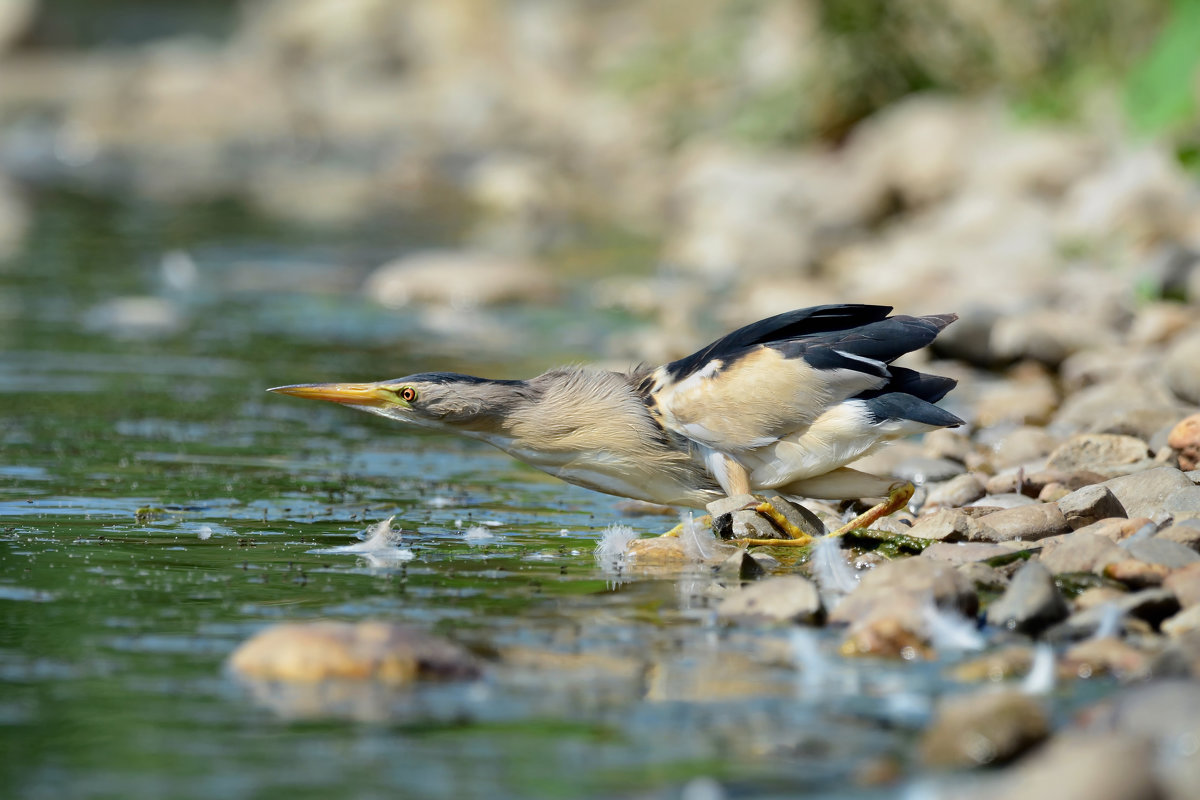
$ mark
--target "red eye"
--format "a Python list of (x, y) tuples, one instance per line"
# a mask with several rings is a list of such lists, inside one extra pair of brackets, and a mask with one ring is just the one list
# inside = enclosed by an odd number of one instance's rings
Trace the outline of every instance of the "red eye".
[(406, 386), (401, 389), (398, 394), (401, 399), (409, 403), (413, 402), (417, 399), (418, 395), (417, 391), (412, 386)]

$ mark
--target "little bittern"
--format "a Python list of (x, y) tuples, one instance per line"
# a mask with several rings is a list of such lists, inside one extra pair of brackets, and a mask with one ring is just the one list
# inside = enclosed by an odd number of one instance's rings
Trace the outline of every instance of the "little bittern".
[[(961, 419), (934, 405), (956, 384), (954, 380), (889, 365), (901, 355), (928, 345), (957, 316), (889, 316), (890, 306), (832, 305), (795, 310), (759, 321), (728, 334), (694, 354), (655, 369), (637, 368), (627, 373), (576, 367), (555, 369), (528, 380), (493, 380), (451, 373), (424, 373), (372, 383), (337, 383), (284, 386), (269, 391), (340, 403), (402, 422), (481, 439), (540, 470), (588, 489), (655, 503), (701, 508), (721, 496), (770, 491), (786, 496), (832, 499), (889, 498), (838, 532), (865, 525), (901, 507), (911, 497), (912, 485), (854, 470), (845, 465), (893, 439), (963, 423)], [(792, 531), (797, 543), (808, 538)]]

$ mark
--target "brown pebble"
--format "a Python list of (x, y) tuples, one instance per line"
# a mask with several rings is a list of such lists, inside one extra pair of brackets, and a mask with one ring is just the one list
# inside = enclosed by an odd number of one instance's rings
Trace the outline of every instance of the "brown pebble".
[(1167, 445), (1179, 453), (1179, 465), (1181, 470), (1188, 471), (1200, 468), (1200, 414), (1193, 414), (1183, 419), (1173, 427), (1168, 436)]
[(1161, 586), (1169, 573), (1169, 569), (1165, 566), (1160, 564), (1150, 564), (1134, 559), (1126, 559), (1107, 564), (1102, 570), (1102, 574), (1127, 586), (1132, 589), (1137, 589)]

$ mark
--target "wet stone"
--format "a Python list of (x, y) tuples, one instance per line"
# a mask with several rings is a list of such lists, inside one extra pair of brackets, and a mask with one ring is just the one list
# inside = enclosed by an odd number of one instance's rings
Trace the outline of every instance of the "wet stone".
[(1045, 739), (1050, 733), (1049, 717), (1040, 702), (1021, 692), (1009, 690), (1000, 692), (990, 691), (950, 697), (939, 703), (932, 721), (921, 742), (921, 758), (929, 766), (953, 768), (978, 767), (1008, 762)]
[(849, 623), (887, 608), (902, 595), (922, 601), (930, 598), (939, 608), (952, 609), (973, 618), (978, 608), (978, 599), (972, 585), (949, 565), (923, 558), (908, 558), (886, 563), (866, 573), (855, 590), (837, 606), (829, 618), (832, 623)]
[(1070, 527), (1063, 513), (1053, 504), (1033, 504), (1004, 510), (985, 516), (981, 521), (987, 528), (994, 532), (994, 541), (1004, 541), (1016, 539), (1034, 541), (1070, 531)]
[(460, 679), (477, 677), (480, 665), (468, 651), (447, 640), (398, 625), (374, 621), (353, 623), (323, 621), (279, 624), (265, 629), (238, 647), (229, 658), (229, 668), (240, 677), (270, 681), (315, 682), (330, 680), (368, 680), (391, 684), (405, 684), (420, 678)]
[(1076, 530), (1103, 519), (1126, 516), (1125, 510), (1110, 489), (1101, 485), (1088, 485), (1074, 491), (1058, 500), (1056, 504), (1064, 516), (1070, 528)]
[(969, 515), (958, 509), (943, 509), (931, 515), (919, 519), (907, 533), (913, 537), (944, 542), (961, 542), (973, 539), (987, 538), (978, 534), (979, 523)]
[(1105, 577), (1110, 578), (1134, 590), (1161, 586), (1170, 572), (1168, 568), (1160, 564), (1153, 564), (1134, 559), (1128, 559), (1109, 563), (1103, 568), (1102, 573)]
[(1063, 667), (1082, 678), (1089, 678), (1105, 674), (1111, 674), (1123, 680), (1143, 679), (1149, 675), (1153, 656), (1113, 636), (1087, 639), (1071, 647), (1063, 655)]
[(1149, 449), (1145, 442), (1135, 437), (1111, 434), (1080, 434), (1069, 439), (1052, 452), (1046, 465), (1048, 469), (1070, 472), (1084, 470), (1111, 473), (1115, 469), (1142, 461), (1149, 456)]
[(795, 574), (764, 579), (728, 595), (717, 608), (718, 618), (726, 621), (749, 622), (792, 622), (804, 624), (819, 623), (823, 615), (823, 611), (817, 586), (810, 581)]
[(1069, 608), (1055, 584), (1052, 572), (1039, 562), (1033, 561), (1026, 563), (1016, 572), (1004, 594), (987, 609), (987, 620), (989, 624), (1029, 634), (1035, 634), (1069, 616)]
[(1057, 736), (1031, 756), (998, 777), (992, 791), (985, 795), (991, 800), (1030, 800), (1034, 798), (1066, 798), (1094, 800), (1129, 800), (1133, 798), (1161, 798), (1154, 775), (1153, 756), (1149, 741), (1141, 737), (1119, 734), (1081, 734), (1071, 733)]
[(1007, 542), (1003, 543), (983, 542), (954, 542), (940, 541), (930, 545), (923, 550), (920, 557), (949, 562), (953, 564), (963, 564), (987, 560), (1012, 554), (1023, 549), (1022, 544)]
[(731, 555), (717, 567), (717, 575), (737, 580), (752, 580), (765, 575), (766, 571), (756, 558), (751, 556), (749, 552), (744, 548), (737, 551)]
[(1095, 634), (1114, 612), (1130, 618), (1125, 624), (1139, 620), (1154, 628), (1180, 610), (1180, 604), (1173, 593), (1164, 589), (1147, 589), (1128, 594), (1108, 604), (1097, 605), (1074, 614), (1066, 620), (1047, 631), (1047, 636), (1056, 641), (1081, 639)]
[(1026, 674), (1032, 666), (1034, 658), (1034, 650), (1031, 646), (1023, 644), (1013, 644), (987, 653), (977, 658), (966, 661), (954, 667), (951, 674), (956, 680), (969, 683), (985, 681), (997, 682)]

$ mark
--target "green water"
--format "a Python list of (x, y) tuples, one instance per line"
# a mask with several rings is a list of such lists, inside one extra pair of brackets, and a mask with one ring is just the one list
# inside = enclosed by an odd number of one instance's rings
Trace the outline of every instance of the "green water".
[[(914, 743), (933, 696), (946, 687), (938, 666), (838, 661), (830, 635), (720, 629), (714, 624), (711, 573), (666, 577), (609, 574), (598, 567), (592, 552), (603, 528), (619, 521), (645, 534), (661, 531), (671, 519), (621, 517), (613, 499), (553, 481), (480, 443), (406, 432), (379, 418), (263, 392), (269, 386), (301, 381), (377, 379), (437, 368), (513, 377), (601, 350), (608, 337), (627, 333), (630, 320), (590, 307), (589, 277), (576, 269), (563, 300), (553, 308), (471, 312), (456, 330), (432, 334), (416, 312), (386, 312), (364, 301), (356, 288), (370, 267), (402, 248), (454, 240), (459, 231), (431, 219), (319, 235), (271, 225), (226, 204), (180, 208), (105, 202), (52, 192), (36, 198), (36, 223), (24, 253), (0, 269), (0, 740), (3, 795), (26, 798), (489, 797), (673, 797), (709, 778), (736, 797), (872, 794), (858, 780), (880, 758), (912, 776)], [(483, 680), (387, 693), (367, 686), (314, 710), (305, 698), (239, 684), (222, 669), (232, 648), (271, 622), (314, 618), (403, 622), (465, 643), (492, 664)], [(534, 652), (611, 657), (642, 665), (638, 673), (509, 666), (495, 655), (515, 646)], [(394, 516), (414, 557), (409, 562), (312, 551), (355, 543), (369, 524)], [(147, 297), (172, 313), (140, 326), (113, 310), (115, 297)], [(464, 529), (484, 525), (492, 537), (468, 541)], [(578, 262), (612, 262), (611, 254), (592, 252)], [(481, 323), (506, 336), (470, 336)]]

